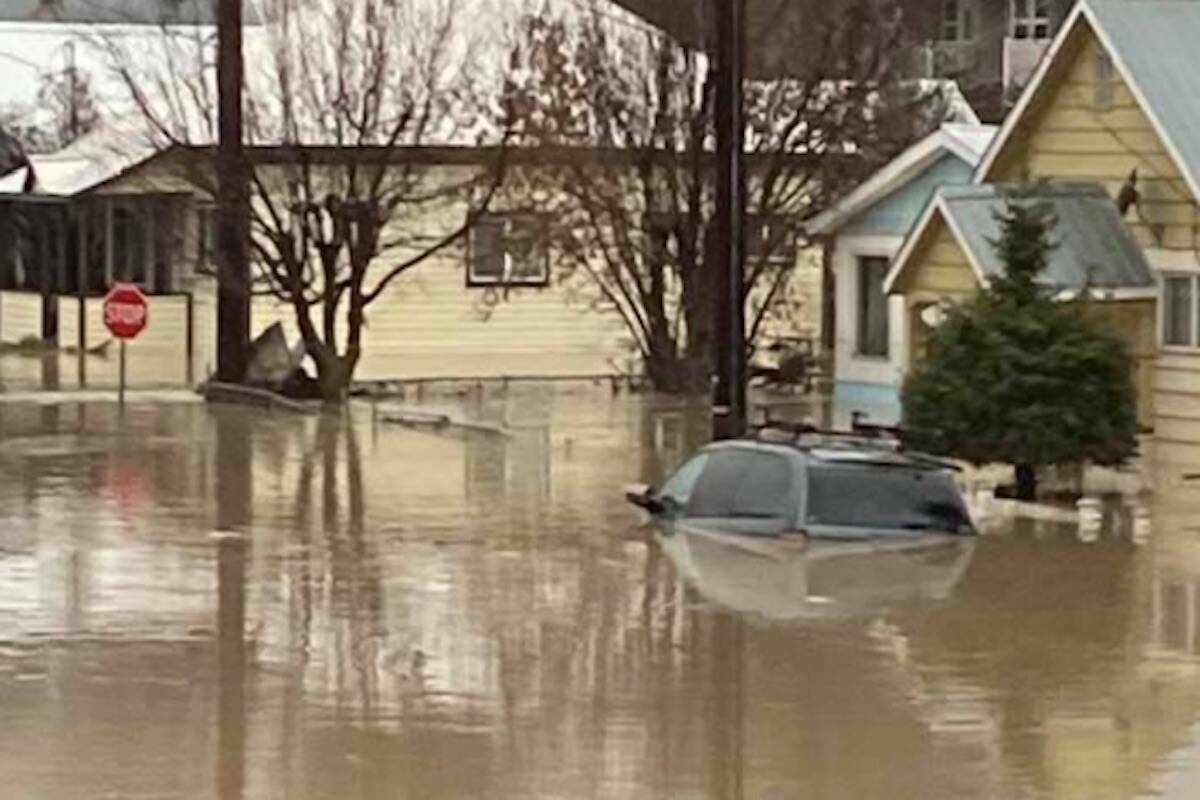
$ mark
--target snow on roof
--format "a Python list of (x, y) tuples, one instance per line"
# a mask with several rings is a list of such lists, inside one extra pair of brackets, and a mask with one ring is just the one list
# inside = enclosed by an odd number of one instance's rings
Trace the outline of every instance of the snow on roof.
[[(58, 23), (0, 24), (0, 61), (11, 61), (25, 69), (24, 79), (0, 82), (0, 104), (34, 106), (39, 76), (63, 70), (72, 62), (93, 77), (93, 90), (103, 121), (95, 131), (61, 152), (31, 158), (39, 193), (70, 196), (101, 185), (166, 148), (172, 139), (194, 145), (212, 144), (215, 134), (214, 32), (205, 26), (101, 26)], [(415, 24), (409, 29), (428, 30), (438, 10), (449, 11), (454, 30), (444, 44), (443, 60), (448, 64), (469, 63), (476, 95), (497, 97), (508, 66), (513, 28), (524, 14), (538, 10), (568, 19), (590, 13), (585, 0), (394, 0)], [(269, 144), (280, 140), (282, 112), (269, 84), (274, 80), (271, 64), (283, 43), (296, 48), (297, 33), (321, 22), (300, 12), (287, 21), (266, 12), (272, 0), (257, 0), (266, 23), (246, 30), (244, 38), (251, 126), (250, 143)], [(487, 115), (454, 114), (453, 109), (439, 116), (439, 128), (424, 134), (423, 145), (471, 146), (495, 135)], [(156, 134), (133, 102), (125, 82), (111, 69), (115, 52), (136, 66), (138, 82), (155, 108), (169, 108), (174, 129), (172, 138)], [(172, 97), (156, 85), (155, 77), (180, 72), (180, 66), (202, 62), (206, 65), (206, 103), (198, 105), (183, 92)], [(976, 125), (979, 120), (955, 83), (948, 81), (920, 81), (917, 88), (924, 93), (939, 93), (947, 103), (949, 120)], [(605, 19), (633, 30), (647, 30), (644, 21), (615, 5), (603, 12)], [(304, 144), (325, 145), (319, 125), (299, 131)], [(7, 193), (25, 182), (14, 177), (0, 182), (0, 193)], [(404, 91), (403, 81), (398, 80), (391, 91)], [(348, 0), (317, 0), (328, 4)]]

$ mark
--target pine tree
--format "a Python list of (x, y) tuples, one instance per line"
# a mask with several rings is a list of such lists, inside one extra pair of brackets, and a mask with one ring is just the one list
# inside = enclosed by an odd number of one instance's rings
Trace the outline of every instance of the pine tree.
[(907, 378), (903, 391), (905, 425), (922, 448), (975, 464), (1006, 463), (1015, 467), (1018, 498), (1031, 500), (1036, 497), (1037, 467), (1084, 462), (1118, 466), (1136, 454), (1137, 415), (1132, 363), (1123, 343), (1100, 329), (1090, 320), (1088, 299), (1059, 303), (1039, 287), (1036, 280), (1053, 252), (1050, 236), (1055, 221), (1047, 210), (1018, 194), (1008, 199), (1004, 213), (998, 215), (1003, 234), (993, 244), (1007, 271), (972, 300), (949, 310), (943, 323), (929, 335), (927, 354)]

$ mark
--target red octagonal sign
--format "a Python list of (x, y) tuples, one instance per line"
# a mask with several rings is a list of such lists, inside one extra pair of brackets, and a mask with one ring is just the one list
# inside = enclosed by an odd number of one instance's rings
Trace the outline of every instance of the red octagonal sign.
[(134, 339), (144, 330), (148, 322), (148, 300), (138, 287), (132, 284), (115, 284), (104, 301), (104, 323), (115, 338), (123, 340)]

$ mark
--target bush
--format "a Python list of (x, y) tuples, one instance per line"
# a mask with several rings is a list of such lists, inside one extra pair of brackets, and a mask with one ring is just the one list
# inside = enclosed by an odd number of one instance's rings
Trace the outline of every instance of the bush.
[(944, 322), (929, 335), (927, 357), (910, 373), (903, 390), (905, 425), (924, 449), (977, 464), (1006, 463), (1016, 467), (1017, 495), (1023, 499), (1035, 499), (1037, 467), (1087, 461), (1105, 465), (1120, 465), (1136, 454), (1137, 415), (1132, 363), (1122, 342), (1098, 329), (1084, 314), (1086, 300), (1055, 302), (1034, 284), (1050, 250), (1048, 234), (1054, 222), (1044, 208), (1024, 205), (1014, 197), (1000, 216), (1003, 237), (994, 244), (1008, 271), (970, 301), (949, 310)]

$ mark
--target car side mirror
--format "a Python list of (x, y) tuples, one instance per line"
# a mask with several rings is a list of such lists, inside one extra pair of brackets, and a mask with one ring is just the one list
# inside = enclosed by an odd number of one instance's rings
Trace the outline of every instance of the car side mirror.
[(666, 505), (651, 486), (644, 484), (631, 484), (625, 488), (625, 497), (628, 502), (656, 516), (663, 514), (666, 510)]

